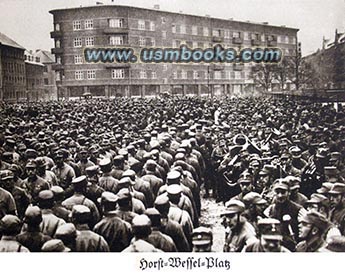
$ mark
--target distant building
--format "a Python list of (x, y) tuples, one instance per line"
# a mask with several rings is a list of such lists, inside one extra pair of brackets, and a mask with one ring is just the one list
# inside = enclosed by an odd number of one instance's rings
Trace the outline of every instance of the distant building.
[(25, 51), (25, 57), (26, 79), (27, 101), (41, 101), (45, 100), (44, 79), (43, 72), (44, 74), (45, 67), (40, 61), (40, 57), (36, 56), (35, 52), (29, 51)]
[(44, 66), (43, 80), (44, 90), (43, 99), (47, 101), (48, 100), (55, 100), (57, 99), (57, 95), (56, 78), (55, 70), (53, 70), (53, 66), (55, 62), (55, 57), (48, 51), (37, 49), (34, 55), (39, 58), (41, 64), (42, 63), (45, 67)]
[(326, 43), (326, 40), (324, 38), (322, 49), (314, 53), (304, 57), (302, 60), (304, 67), (304, 74), (308, 75), (311, 78), (305, 80), (310, 80), (303, 86), (307, 89), (341, 89), (345, 90), (345, 34), (339, 34), (336, 30), (334, 41), (330, 43)]
[(145, 47), (178, 47), (183, 44), (191, 48), (208, 48), (220, 43), (226, 48), (234, 47), (237, 51), (249, 47), (277, 47), (281, 48), (285, 56), (296, 56), (297, 35), (298, 29), (290, 28), (283, 26), (274, 26), (264, 23), (241, 22), (230, 19), (220, 19), (207, 16), (199, 16), (162, 11), (156, 5), (154, 10), (127, 6), (109, 5), (96, 5), (96, 6), (54, 10), (50, 11), (54, 18), (54, 30), (50, 33), (55, 45), (51, 52), (55, 55), (56, 63), (53, 67), (57, 73), (57, 83), (59, 97), (80, 96), (84, 93), (90, 93), (97, 96), (133, 96), (156, 95), (161, 93), (203, 95), (226, 95), (239, 94), (252, 91), (254, 87), (254, 81), (252, 75), (253, 63), (239, 64), (228, 63), (216, 65), (191, 63), (183, 64), (147, 64), (133, 63), (129, 64), (117, 63), (101, 63), (91, 64), (85, 62), (83, 47), (131, 47), (136, 52)]
[(12, 102), (17, 102), (26, 99), (26, 79), (24, 59), (24, 48), (1, 32), (0, 35), (0, 100)]

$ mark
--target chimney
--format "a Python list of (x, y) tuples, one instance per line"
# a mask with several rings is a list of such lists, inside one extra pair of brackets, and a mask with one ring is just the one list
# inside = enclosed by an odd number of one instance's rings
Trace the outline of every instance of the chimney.
[(160, 10), (160, 5), (159, 4), (155, 4), (154, 7), (154, 9), (159, 10)]

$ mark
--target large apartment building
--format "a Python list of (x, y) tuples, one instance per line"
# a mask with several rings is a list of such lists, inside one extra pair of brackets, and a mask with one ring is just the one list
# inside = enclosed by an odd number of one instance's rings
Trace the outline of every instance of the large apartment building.
[(61, 9), (50, 11), (54, 18), (54, 29), (51, 33), (55, 46), (51, 51), (55, 55), (56, 63), (53, 67), (57, 73), (58, 97), (80, 96), (84, 93), (90, 93), (96, 96), (133, 96), (156, 95), (160, 93), (206, 95), (228, 95), (252, 91), (254, 86), (252, 74), (253, 63), (238, 64), (228, 63), (224, 64), (194, 63), (164, 63), (156, 64), (132, 63), (128, 64), (120, 63), (86, 63), (84, 57), (84, 48), (96, 47), (132, 47), (136, 53), (145, 47), (178, 47), (183, 44), (191, 48), (208, 48), (220, 43), (226, 48), (231, 47), (239, 51), (244, 48), (253, 47), (277, 47), (281, 48), (285, 56), (296, 56), (297, 35), (298, 29), (290, 28), (283, 26), (274, 26), (264, 23), (241, 22), (230, 19), (222, 19), (163, 11), (158, 8), (148, 9), (115, 5), (96, 5), (96, 6)]

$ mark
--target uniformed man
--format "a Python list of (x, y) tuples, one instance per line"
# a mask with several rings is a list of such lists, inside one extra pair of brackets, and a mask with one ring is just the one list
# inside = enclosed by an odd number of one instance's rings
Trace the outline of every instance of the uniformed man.
[(40, 225), (42, 221), (42, 213), (40, 208), (36, 206), (31, 206), (26, 209), (24, 220), (24, 222), (27, 226), (27, 231), (22, 233), (17, 236), (17, 241), (24, 246), (29, 249), (30, 252), (40, 252), (43, 245), (48, 241), (52, 239), (51, 237), (41, 232)]
[(148, 241), (148, 237), (151, 233), (151, 222), (147, 215), (137, 215), (133, 220), (132, 225), (132, 229), (134, 236), (134, 237), (129, 246), (122, 251), (123, 252), (161, 252), (163, 251), (158, 249), (150, 243)]
[(81, 176), (72, 180), (73, 190), (73, 195), (62, 202), (62, 205), (69, 210), (72, 210), (73, 206), (76, 205), (84, 205), (88, 207), (90, 209), (92, 217), (91, 216), (90, 228), (91, 228), (100, 220), (100, 216), (99, 211), (97, 207), (94, 202), (87, 198), (85, 195), (87, 188), (87, 180), (86, 176)]
[[(186, 237), (190, 238), (190, 230), (192, 223), (190, 222), (190, 225), (186, 224), (186, 222), (183, 222), (183, 215), (182, 213), (180, 218), (175, 218), (181, 221), (181, 223), (178, 222), (169, 217), (170, 205), (169, 199), (166, 195), (161, 195), (156, 198), (154, 205), (156, 209), (160, 212), (161, 218), (161, 231), (166, 234), (170, 236), (173, 240), (175, 244), (178, 251), (181, 252), (190, 252), (190, 246)], [(188, 236), (185, 235), (186, 232)], [(179, 210), (182, 212), (184, 211)]]
[(60, 226), (57, 230), (55, 236), (56, 239), (60, 239), (66, 247), (70, 249), (71, 252), (77, 252), (76, 243), (76, 239), (77, 237), (80, 233), (76, 228), (73, 223), (67, 223), (65, 224)]
[(302, 218), (299, 225), (299, 236), (302, 241), (297, 244), (296, 249), (297, 252), (317, 252), (326, 245), (324, 238), (324, 234), (330, 225), (329, 221), (321, 214), (313, 211), (307, 213)]
[(107, 243), (103, 237), (90, 230), (89, 225), (91, 218), (91, 212), (89, 208), (83, 205), (76, 205), (72, 207), (71, 218), (73, 224), (74, 224), (79, 233), (76, 238), (76, 252), (109, 252), (109, 247)]
[(231, 200), (225, 203), (225, 208), (221, 214), (223, 218), (223, 224), (225, 228), (225, 242), (223, 250), (225, 252), (241, 252), (245, 246), (250, 244), (256, 240), (257, 240), (255, 230), (254, 228), (242, 215), (245, 209), (244, 203), (238, 200)]
[(243, 196), (243, 201), (246, 207), (246, 209), (243, 215), (253, 226), (255, 230), (259, 229), (257, 225), (259, 220), (267, 217), (264, 215), (264, 211), (267, 207), (268, 203), (259, 193), (255, 192), (250, 192)]
[(11, 215), (6, 215), (0, 219), (0, 229), (2, 233), (2, 236), (0, 242), (0, 252), (29, 252), (29, 250), (17, 241), (16, 237), (20, 232), (22, 225), (21, 221), (20, 220), (17, 216)]
[(48, 241), (42, 246), (41, 251), (44, 252), (70, 252), (71, 250), (71, 249), (65, 246), (63, 242), (59, 239), (53, 239)]
[(212, 252), (213, 237), (212, 230), (209, 228), (202, 226), (199, 227), (193, 230), (192, 236), (192, 240), (193, 248), (192, 252)]
[(329, 218), (332, 223), (339, 229), (342, 235), (344, 235), (345, 233), (345, 207), (343, 197), (345, 193), (345, 184), (341, 183), (334, 183), (328, 194), (330, 202), (330, 209)]
[(115, 195), (118, 191), (119, 190), (118, 187), (119, 180), (118, 180), (111, 175), (112, 168), (112, 164), (110, 159), (106, 158), (100, 161), (99, 164), (102, 174), (100, 178), (99, 179), (99, 186), (103, 188), (105, 191), (109, 191), (115, 193)]
[(28, 176), (24, 181), (25, 188), (28, 192), (31, 198), (31, 202), (36, 205), (39, 192), (43, 190), (48, 190), (50, 187), (47, 181), (43, 180), (42, 178), (37, 175), (37, 165), (35, 161), (31, 160), (26, 164), (26, 171)]
[(276, 219), (270, 218), (263, 218), (258, 221), (258, 230), (259, 240), (249, 245), (245, 248), (245, 252), (291, 252), (282, 245), (283, 236), (282, 236), (280, 228), (280, 221)]
[(79, 167), (81, 175), (86, 175), (86, 168), (93, 166), (96, 164), (89, 160), (89, 155), (88, 151), (86, 147), (83, 146), (79, 148), (79, 154), (78, 152), (79, 161), (77, 164), (78, 168)]
[(100, 201), (102, 209), (103, 214), (103, 218), (94, 227), (93, 231), (100, 235), (104, 237), (108, 244), (109, 248), (111, 252), (119, 252), (128, 246), (131, 238), (130, 226), (116, 215), (116, 212), (118, 197), (114, 194), (110, 192), (103, 192)]
[(155, 247), (165, 252), (176, 252), (177, 250), (174, 242), (170, 236), (161, 232), (162, 225), (161, 224), (161, 215), (159, 211), (157, 209), (153, 208), (148, 208), (150, 209), (146, 209), (145, 213), (149, 218), (151, 222), (151, 234), (148, 236), (147, 241), (153, 245)]

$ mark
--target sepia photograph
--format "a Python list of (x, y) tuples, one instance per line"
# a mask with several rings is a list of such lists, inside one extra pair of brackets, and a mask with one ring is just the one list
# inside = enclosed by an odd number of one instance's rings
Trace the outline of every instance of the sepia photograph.
[[(335, 257), (333, 252), (345, 252), (345, 0), (221, 0), (217, 1), (109, 0), (0, 0), (0, 252), (23, 252), (23, 271), (27, 262), (31, 263), (29, 252), (51, 252), (50, 261), (55, 262), (56, 252), (75, 252), (87, 271), (94, 272), (98, 267), (87, 267), (90, 261), (81, 252), (102, 253), (101, 260), (111, 257), (120, 263), (122, 269), (144, 271), (180, 270), (240, 272), (239, 262), (248, 261), (241, 270), (263, 270), (265, 263), (274, 257), (281, 263), (287, 263), (287, 257), (295, 261), (291, 266), (296, 270), (297, 253), (323, 252), (320, 257)], [(309, 266), (317, 272), (324, 272), (323, 267), (315, 263)], [(248, 256), (248, 252), (272, 254), (264, 256)], [(20, 257), (11, 254), (9, 262), (16, 263)], [(113, 258), (104, 252), (118, 253)], [(249, 263), (256, 258), (262, 264)], [(62, 258), (76, 257), (67, 253)], [(271, 256), (277, 252), (285, 252), (277, 256)], [(340, 266), (340, 259), (333, 261)], [(6, 259), (0, 254), (1, 262)]]

